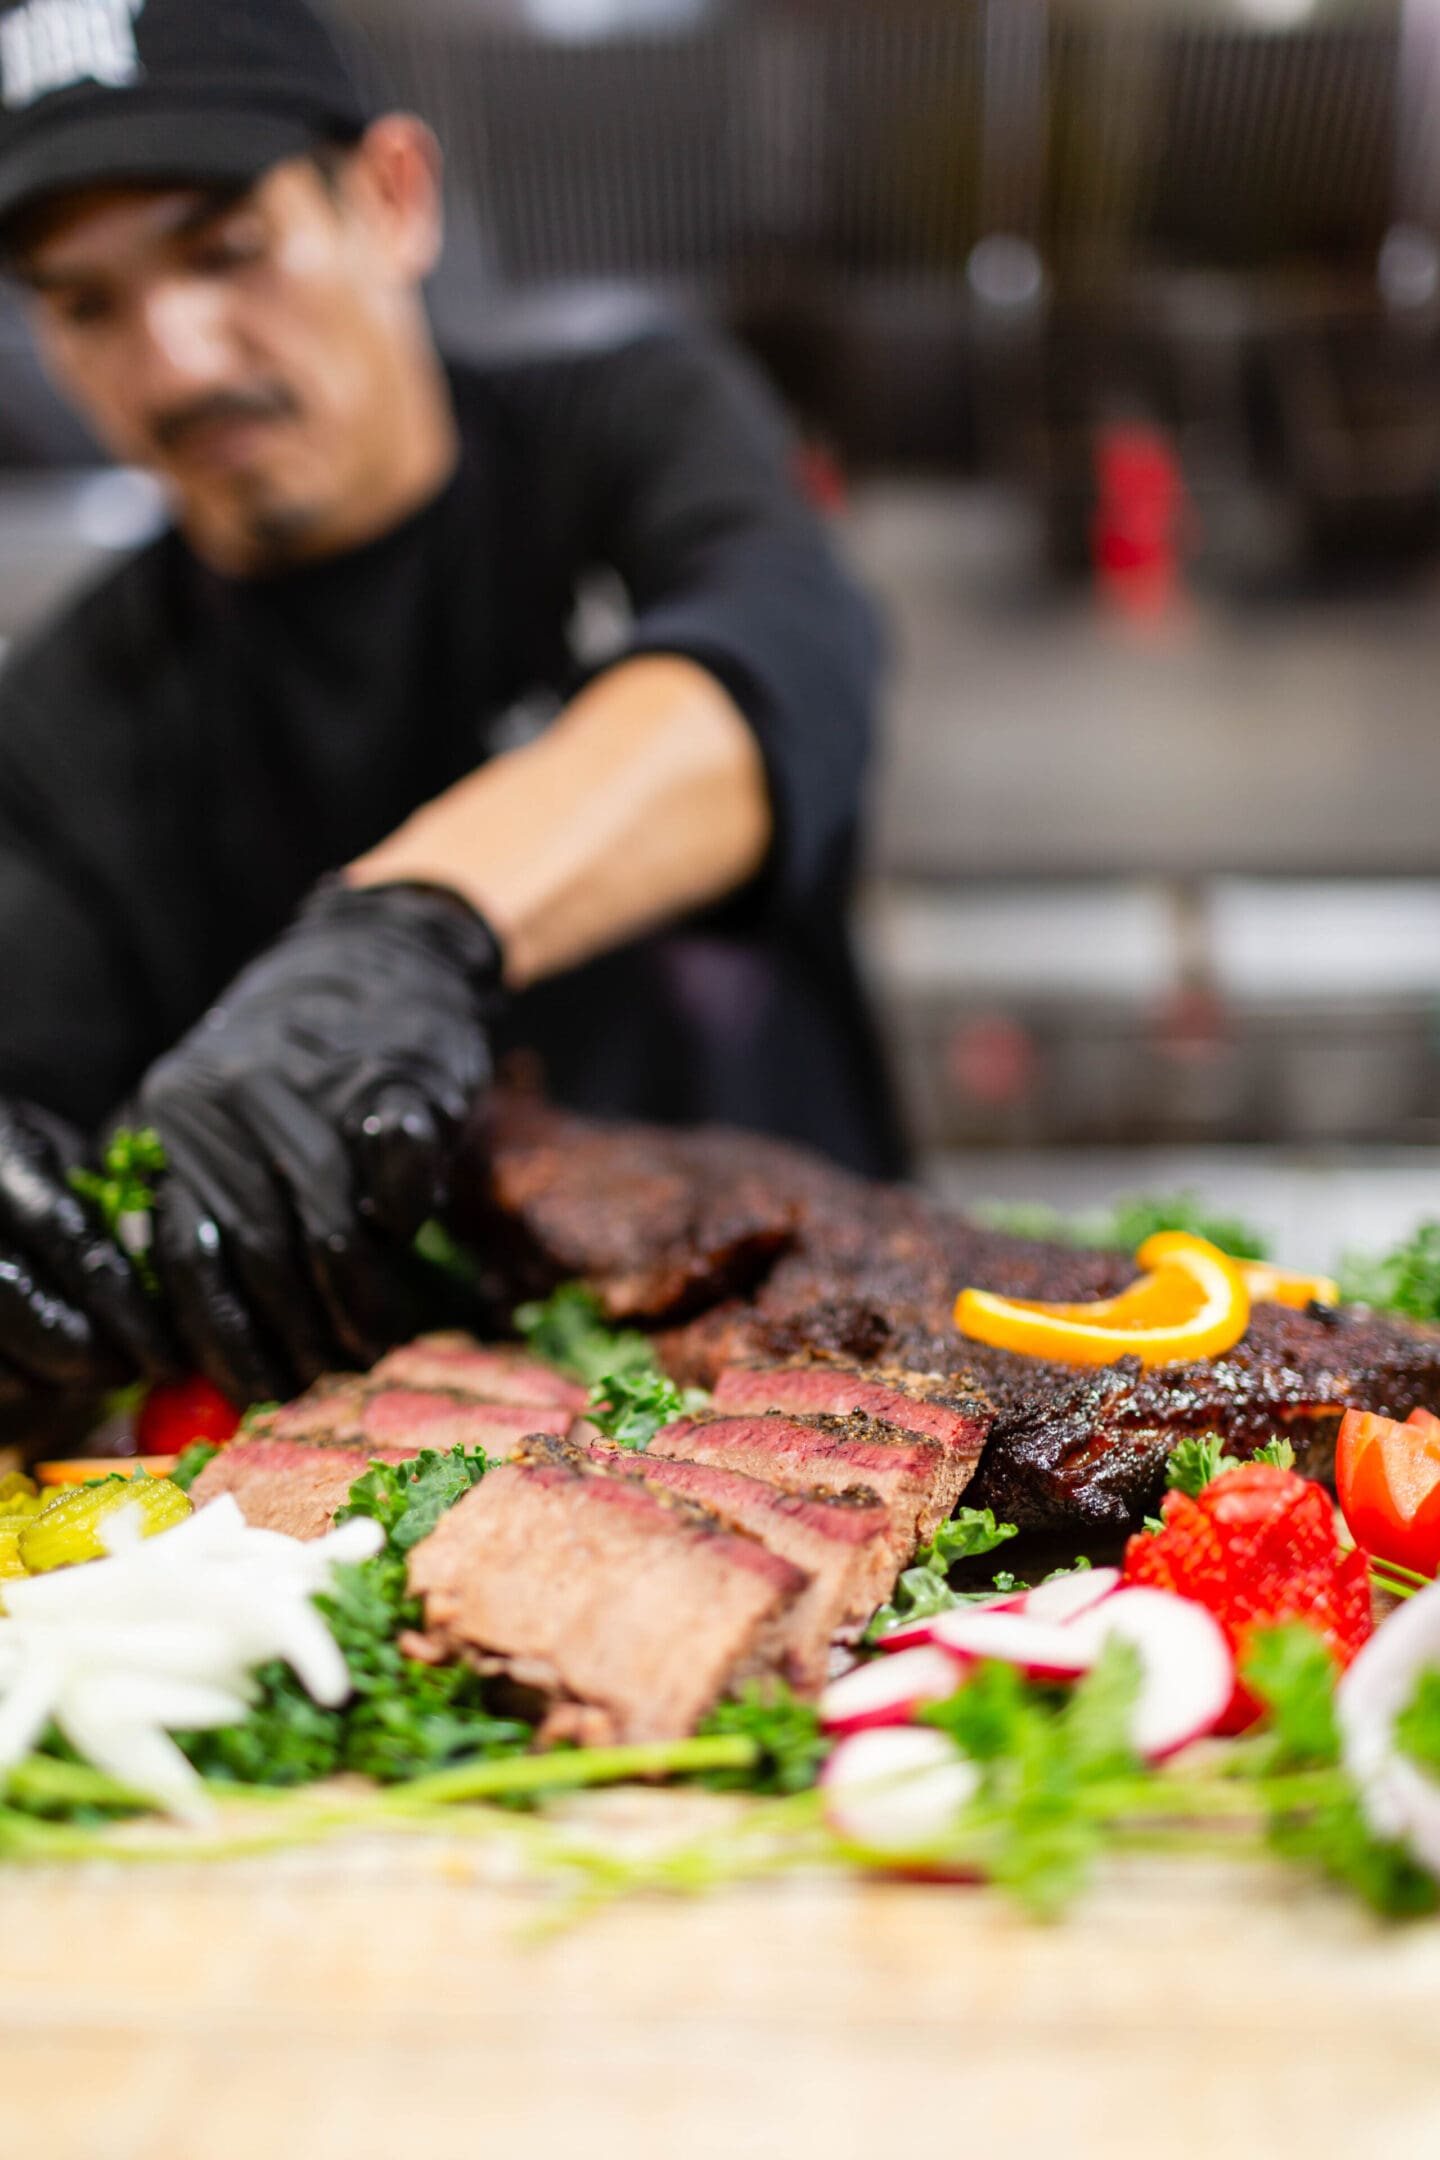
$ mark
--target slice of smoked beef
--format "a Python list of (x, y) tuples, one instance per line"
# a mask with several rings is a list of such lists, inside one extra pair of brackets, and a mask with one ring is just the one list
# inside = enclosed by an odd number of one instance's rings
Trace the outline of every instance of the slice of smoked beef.
[(786, 1616), (783, 1645), (786, 1678), (800, 1691), (816, 1692), (827, 1680), (831, 1640), (854, 1637), (893, 1590), (898, 1568), (889, 1537), (890, 1513), (875, 1493), (859, 1486), (844, 1492), (790, 1492), (716, 1463), (623, 1454), (602, 1445), (591, 1450), (595, 1460), (618, 1469), (639, 1470), (648, 1482), (700, 1502), (726, 1523), (760, 1539), (770, 1550), (804, 1570), (811, 1579)]
[(446, 1390), (475, 1400), (492, 1403), (549, 1404), (578, 1413), (587, 1401), (587, 1388), (514, 1346), (483, 1346), (467, 1334), (456, 1332), (428, 1335), (388, 1353), (373, 1370), (370, 1378), (375, 1384)]
[(917, 1548), (951, 1512), (965, 1481), (966, 1470), (937, 1439), (899, 1429), (863, 1415), (798, 1417), (780, 1413), (739, 1416), (710, 1413), (682, 1419), (662, 1429), (650, 1443), (650, 1455), (718, 1463), (791, 1490), (872, 1488), (890, 1514), (890, 1542), (897, 1566), (907, 1566)]
[(199, 1509), (226, 1493), (233, 1494), (247, 1523), (257, 1528), (273, 1530), (306, 1540), (320, 1537), (332, 1527), (335, 1511), (347, 1501), (351, 1485), (377, 1460), (393, 1463), (411, 1460), (417, 1449), (407, 1446), (361, 1448), (305, 1441), (260, 1439), (226, 1447), (204, 1467), (191, 1488), (192, 1503)]
[(688, 1734), (724, 1692), (747, 1674), (771, 1668), (777, 1627), (808, 1581), (802, 1571), (688, 1500), (654, 1489), (637, 1476), (610, 1474), (569, 1442), (540, 1438), (491, 1472), (453, 1507), (410, 1555), (409, 1586), (423, 1601), (430, 1640), (542, 1691), (557, 1707), (548, 1729), (637, 1742)]
[(360, 1412), (360, 1434), (366, 1445), (414, 1440), (412, 1452), (421, 1447), (444, 1451), (459, 1446), (499, 1459), (510, 1455), (521, 1441), (532, 1434), (563, 1433), (572, 1419), (568, 1407), (542, 1403), (478, 1402), (443, 1391), (393, 1387), (380, 1389), (366, 1398)]
[(913, 1372), (897, 1367), (848, 1367), (823, 1361), (799, 1360), (780, 1366), (726, 1368), (716, 1380), (712, 1407), (725, 1413), (777, 1411), (801, 1414), (847, 1415), (855, 1411), (939, 1441), (963, 1468), (962, 1492), (974, 1472), (993, 1418), (993, 1407), (978, 1388), (967, 1385), (964, 1378)]

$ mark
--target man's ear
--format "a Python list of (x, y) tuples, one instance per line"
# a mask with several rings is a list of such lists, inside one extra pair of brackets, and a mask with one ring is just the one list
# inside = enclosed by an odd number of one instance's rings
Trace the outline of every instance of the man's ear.
[(345, 162), (338, 184), (344, 200), (370, 223), (400, 279), (418, 285), (434, 267), (443, 244), (442, 155), (436, 136), (420, 118), (407, 112), (388, 113), (373, 122)]

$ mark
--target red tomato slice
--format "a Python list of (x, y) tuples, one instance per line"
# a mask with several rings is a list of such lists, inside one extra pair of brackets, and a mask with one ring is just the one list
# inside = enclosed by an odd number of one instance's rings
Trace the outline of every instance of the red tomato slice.
[(195, 1442), (222, 1444), (233, 1436), (240, 1422), (240, 1414), (208, 1379), (198, 1376), (175, 1383), (160, 1384), (151, 1389), (136, 1418), (136, 1437), (142, 1454), (177, 1454)]
[(1405, 1422), (1409, 1426), (1426, 1433), (1436, 1439), (1440, 1439), (1440, 1418), (1427, 1409), (1417, 1408), (1412, 1410)]
[(1358, 1544), (1371, 1555), (1428, 1577), (1440, 1570), (1440, 1420), (1430, 1420), (1436, 1431), (1416, 1420), (1404, 1424), (1372, 1413), (1350, 1411), (1344, 1416), (1337, 1445), (1336, 1484), (1342, 1512)]

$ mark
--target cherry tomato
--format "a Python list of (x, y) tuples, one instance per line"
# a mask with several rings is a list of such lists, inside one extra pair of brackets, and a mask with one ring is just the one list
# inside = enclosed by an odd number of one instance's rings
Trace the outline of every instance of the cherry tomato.
[(136, 1418), (136, 1440), (142, 1454), (177, 1455), (196, 1441), (222, 1444), (231, 1438), (240, 1424), (240, 1415), (214, 1385), (203, 1377), (197, 1376), (179, 1382), (160, 1384), (150, 1390)]

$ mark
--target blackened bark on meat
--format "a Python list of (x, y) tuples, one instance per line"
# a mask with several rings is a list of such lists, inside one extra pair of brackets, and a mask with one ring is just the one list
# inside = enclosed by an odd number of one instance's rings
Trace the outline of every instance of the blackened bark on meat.
[(1163, 1491), (1166, 1460), (1181, 1439), (1193, 1434), (1217, 1432), (1230, 1453), (1244, 1459), (1277, 1435), (1289, 1439), (1305, 1474), (1329, 1479), (1340, 1416), (1352, 1404), (1397, 1417), (1440, 1400), (1440, 1334), (1358, 1311), (1297, 1311), (1265, 1303), (1254, 1308), (1248, 1333), (1229, 1353), (1201, 1363), (1142, 1369), (1136, 1359), (1099, 1369), (1060, 1367), (976, 1347), (970, 1368), (997, 1406), (995, 1426), (967, 1498), (1029, 1528), (1094, 1526), (1097, 1531), (1121, 1532), (1155, 1509)]
[(544, 1294), (564, 1280), (584, 1279), (610, 1319), (652, 1321), (682, 1317), (755, 1285), (795, 1236), (802, 1184), (838, 1174), (793, 1153), (779, 1144), (718, 1128), (685, 1133), (567, 1118), (526, 1100), (499, 1095), (484, 1145), (468, 1156), (454, 1215), (467, 1237), (506, 1272), (511, 1299)]
[(967, 1284), (1018, 1297), (1078, 1302), (1114, 1294), (1134, 1277), (1134, 1257), (1006, 1236), (937, 1210), (909, 1191), (868, 1184), (780, 1143), (715, 1131), (678, 1135), (637, 1126), (601, 1127), (530, 1104), (501, 1109), (486, 1197), (495, 1250), (514, 1260), (508, 1291), (513, 1297), (576, 1275), (590, 1282), (612, 1316), (634, 1316), (657, 1328), (656, 1355), (677, 1380), (709, 1387), (726, 1366), (816, 1358), (958, 1376), (994, 1398), (998, 1412), (967, 1500), (992, 1506), (1022, 1527), (1122, 1531), (1155, 1504), (1167, 1454), (1185, 1434), (1215, 1429), (1237, 1455), (1284, 1431), (1312, 1472), (1326, 1471), (1340, 1414), (1351, 1404), (1400, 1416), (1417, 1405), (1440, 1409), (1440, 1334), (1359, 1313), (1256, 1306), (1246, 1338), (1222, 1359), (1144, 1373), (1130, 1360), (1095, 1372), (1011, 1357), (966, 1343), (953, 1328), (953, 1298)]

